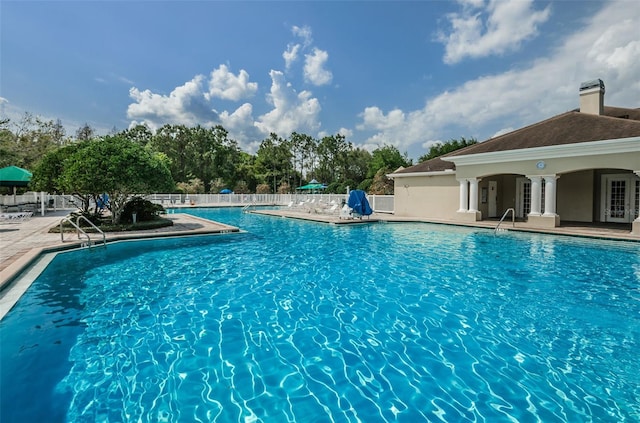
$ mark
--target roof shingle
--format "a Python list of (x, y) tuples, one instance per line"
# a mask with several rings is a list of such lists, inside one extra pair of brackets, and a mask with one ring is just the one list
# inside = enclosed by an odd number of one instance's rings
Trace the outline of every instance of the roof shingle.
[(597, 115), (581, 113), (576, 109), (497, 137), (461, 149), (395, 172), (396, 173), (432, 172), (450, 169), (455, 170), (455, 164), (442, 160), (442, 157), (448, 157), (550, 146), (635, 137), (640, 136), (640, 109), (634, 109), (605, 106), (603, 115)]
[[(451, 153), (451, 156), (457, 156), (502, 151), (578, 143), (640, 136), (640, 120), (631, 119), (631, 116), (640, 115), (640, 111), (636, 109), (607, 108), (604, 115), (594, 115), (572, 111), (564, 113), (534, 124)], [(607, 116), (608, 112), (625, 118)]]

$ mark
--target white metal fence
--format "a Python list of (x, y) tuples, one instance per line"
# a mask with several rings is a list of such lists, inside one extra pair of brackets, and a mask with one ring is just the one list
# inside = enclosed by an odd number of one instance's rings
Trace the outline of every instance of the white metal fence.
[(45, 210), (74, 209), (78, 208), (78, 201), (73, 195), (51, 195), (46, 193), (36, 192), (29, 192), (19, 195), (0, 195), (0, 211), (26, 211), (41, 212)]
[[(314, 199), (318, 202), (330, 203), (332, 202), (341, 203), (348, 200), (346, 194), (153, 194), (146, 197), (151, 201), (166, 207), (187, 205), (238, 206), (250, 204), (285, 206), (291, 203), (298, 203), (307, 200)], [(394, 209), (394, 195), (368, 195), (367, 197), (374, 212), (393, 213)]]
[[(242, 206), (251, 204), (260, 205), (285, 206), (291, 203), (297, 203), (307, 200), (313, 199), (327, 203), (335, 202), (340, 204), (348, 198), (346, 194), (152, 194), (144, 196), (150, 201), (166, 207), (192, 206)], [(45, 210), (69, 209), (78, 208), (78, 200), (71, 195), (53, 195), (37, 192), (28, 192), (21, 195), (0, 195), (0, 204), (3, 209), (21, 211), (25, 210), (36, 211), (41, 211), (43, 204)], [(368, 200), (373, 210), (380, 213), (394, 213), (394, 195), (367, 195)]]

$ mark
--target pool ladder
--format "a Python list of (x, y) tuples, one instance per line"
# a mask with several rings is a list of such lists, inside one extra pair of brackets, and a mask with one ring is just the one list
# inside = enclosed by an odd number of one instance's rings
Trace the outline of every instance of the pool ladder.
[(242, 210), (243, 213), (248, 213), (253, 206), (254, 210), (256, 206), (256, 202), (251, 202), (243, 207)]
[(500, 226), (510, 211), (512, 214), (512, 226), (515, 227), (515, 209), (513, 208), (508, 208), (503, 215), (499, 222), (494, 229), (494, 234), (498, 233), (496, 232), (506, 231), (506, 229), (500, 229)]
[(81, 243), (81, 247), (87, 247), (91, 248), (91, 246), (95, 245), (95, 241), (91, 239), (88, 233), (81, 228), (79, 223), (81, 219), (87, 222), (91, 226), (100, 234), (102, 235), (102, 243), (106, 248), (106, 237), (103, 231), (99, 229), (99, 228), (83, 215), (79, 215), (74, 223), (71, 219), (71, 217), (67, 217), (63, 218), (60, 222), (60, 227), (61, 241), (64, 242), (64, 236), (63, 225), (66, 221), (73, 226), (76, 230), (77, 235), (80, 240), (82, 235), (87, 240)]

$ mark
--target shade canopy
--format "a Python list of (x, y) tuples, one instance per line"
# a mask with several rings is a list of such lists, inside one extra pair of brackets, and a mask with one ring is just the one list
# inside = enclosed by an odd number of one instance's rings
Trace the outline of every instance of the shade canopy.
[(317, 190), (326, 189), (326, 185), (319, 183), (312, 183), (296, 188), (299, 190)]
[(32, 173), (27, 170), (20, 168), (16, 166), (8, 166), (0, 169), (0, 186), (18, 187), (19, 186), (27, 186), (30, 181), (32, 177)]

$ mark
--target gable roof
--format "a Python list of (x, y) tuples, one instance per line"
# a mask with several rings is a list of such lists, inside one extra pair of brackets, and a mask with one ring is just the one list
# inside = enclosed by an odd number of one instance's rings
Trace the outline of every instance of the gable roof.
[[(625, 138), (640, 136), (640, 120), (631, 119), (631, 115), (640, 118), (640, 111), (636, 109), (606, 108), (604, 115), (587, 114), (576, 111), (567, 112), (523, 128), (453, 152), (450, 156), (456, 156), (540, 147)], [(623, 116), (624, 118), (610, 116), (609, 114)]]
[(397, 170), (392, 174), (400, 174), (422, 172), (436, 172), (448, 170), (455, 170), (455, 164), (441, 159), (441, 158), (449, 155), (447, 153), (446, 155), (434, 158), (420, 163), (416, 165), (401, 169)]
[(452, 152), (396, 172), (396, 174), (405, 173), (444, 171), (448, 169), (455, 170), (455, 164), (444, 160), (443, 158), (522, 149), (588, 142), (636, 137), (640, 136), (640, 109), (633, 109), (605, 106), (603, 115), (595, 115), (580, 112), (576, 109), (550, 118), (514, 131)]

